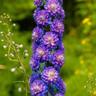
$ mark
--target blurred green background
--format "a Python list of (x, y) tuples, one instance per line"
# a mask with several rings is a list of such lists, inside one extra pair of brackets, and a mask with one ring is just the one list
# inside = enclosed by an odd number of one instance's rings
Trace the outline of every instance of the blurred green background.
[[(96, 96), (96, 0), (64, 0), (64, 7), (66, 15), (66, 17), (64, 21), (65, 27), (64, 39), (63, 40), (65, 47), (65, 64), (62, 69), (60, 74), (66, 83), (67, 89), (65, 96)], [(28, 74), (30, 75), (31, 74), (31, 70), (29, 66), (29, 62), (32, 51), (31, 46), (32, 41), (31, 40), (31, 36), (32, 30), (35, 26), (35, 23), (33, 19), (32, 15), (35, 9), (35, 7), (33, 3), (33, 0), (0, 0), (0, 12), (1, 16), (6, 13), (10, 15), (12, 19), (12, 23), (9, 23), (9, 27), (11, 26), (11, 30), (14, 34), (13, 37), (14, 41), (18, 42), (19, 44), (23, 44), (25, 49), (27, 48), (29, 52), (29, 56), (23, 60)], [(0, 96), (25, 96), (24, 86), (21, 82), (16, 83), (15, 81), (18, 81), (23, 80), (22, 72), (18, 69), (17, 65), (19, 65), (15, 62), (9, 61), (6, 57), (6, 49), (2, 48), (4, 47), (4, 42), (3, 44), (1, 37), (0, 40), (0, 88)], [(2, 23), (0, 19), (0, 31), (4, 31), (8, 29), (8, 28), (2, 26)], [(16, 24), (15, 28), (14, 29), (11, 25), (12, 25)], [(6, 22), (6, 21), (7, 20), (3, 21)]]

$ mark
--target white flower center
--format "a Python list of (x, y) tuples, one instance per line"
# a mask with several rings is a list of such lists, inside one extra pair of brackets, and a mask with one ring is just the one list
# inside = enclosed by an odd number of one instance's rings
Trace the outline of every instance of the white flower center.
[(64, 60), (64, 58), (63, 54), (56, 56), (57, 60)]
[(58, 29), (61, 29), (63, 25), (60, 23), (58, 23)]
[(37, 52), (42, 56), (43, 56), (45, 52), (41, 49), (37, 49)]
[(40, 17), (40, 21), (44, 22), (45, 20), (45, 16), (41, 15)]
[(49, 80), (53, 80), (53, 79), (55, 76), (55, 72), (54, 71), (50, 71), (49, 73), (48, 71), (48, 76)]
[(50, 37), (47, 37), (48, 42), (52, 45), (56, 44), (54, 43), (54, 39), (53, 38), (49, 36)]
[(52, 3), (50, 6), (50, 7), (53, 12), (56, 8), (57, 7), (55, 3)]

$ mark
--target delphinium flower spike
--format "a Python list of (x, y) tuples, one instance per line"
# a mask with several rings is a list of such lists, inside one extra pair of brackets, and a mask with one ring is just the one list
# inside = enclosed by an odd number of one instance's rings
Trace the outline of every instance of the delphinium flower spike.
[(65, 15), (64, 11), (62, 6), (63, 0), (34, 0), (34, 3), (37, 8), (34, 13), (33, 16), (36, 23), (36, 27), (33, 29), (32, 38), (33, 42), (32, 47), (32, 51), (33, 53), (30, 61), (30, 65), (32, 69), (32, 74), (29, 81), (30, 83), (30, 90), (31, 96), (64, 96), (65, 92), (66, 89), (65, 84), (63, 80), (60, 76), (60, 70), (64, 63), (64, 46), (62, 40), (64, 30), (64, 26), (63, 22)]

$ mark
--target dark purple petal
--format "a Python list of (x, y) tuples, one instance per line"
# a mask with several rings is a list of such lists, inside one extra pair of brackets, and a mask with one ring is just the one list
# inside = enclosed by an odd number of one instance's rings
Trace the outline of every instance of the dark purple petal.
[(64, 96), (64, 94), (60, 93), (58, 93), (54, 96)]
[(58, 78), (55, 84), (55, 85), (60, 93), (65, 94), (66, 90), (66, 86), (64, 82), (61, 78)]
[(39, 59), (38, 61), (35, 57), (31, 57), (30, 64), (30, 65), (33, 71), (34, 70), (38, 70), (40, 66), (40, 64)]
[(40, 74), (39, 74), (35, 72), (36, 73), (33, 73), (29, 79), (29, 83), (31, 84), (34, 80), (39, 79), (40, 79)]
[(42, 5), (43, 4), (42, 0), (34, 0), (34, 3), (37, 7)]

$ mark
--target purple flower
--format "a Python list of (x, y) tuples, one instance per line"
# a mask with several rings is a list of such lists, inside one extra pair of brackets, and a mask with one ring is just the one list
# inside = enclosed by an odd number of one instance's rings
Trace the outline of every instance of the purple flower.
[(32, 43), (32, 52), (34, 53), (35, 52), (37, 47), (38, 47), (39, 44), (35, 41)]
[(48, 24), (49, 20), (49, 15), (47, 11), (45, 10), (39, 10), (34, 13), (34, 17), (37, 23), (37, 24), (44, 25)]
[(48, 96), (45, 94), (39, 93), (41, 94), (35, 95), (36, 96)]
[(55, 18), (60, 20), (63, 21), (65, 17), (65, 12), (62, 7), (59, 12), (58, 10), (58, 14), (56, 14)]
[(39, 79), (40, 79), (40, 74), (35, 72), (34, 74), (33, 72), (29, 79), (29, 83), (31, 84), (34, 80)]
[(59, 4), (58, 0), (47, 0), (47, 1), (44, 7), (45, 7), (46, 10), (52, 15), (53, 15), (59, 12), (61, 8), (60, 3)]
[(62, 6), (63, 3), (63, 0), (58, 0)]
[[(65, 49), (64, 46), (64, 45), (62, 41), (63, 40), (60, 40), (59, 45), (59, 50), (62, 50), (63, 53)], [(60, 37), (59, 36), (59, 38), (60, 38)]]
[(53, 31), (57, 33), (59, 33), (59, 34), (64, 32), (64, 25), (60, 20), (56, 19), (52, 22), (51, 27), (51, 31)]
[(61, 50), (56, 51), (53, 55), (52, 59), (52, 63), (55, 67), (59, 68), (57, 67), (62, 67), (64, 63), (64, 52)]
[(54, 96), (64, 96), (64, 94), (60, 93), (58, 93)]
[(64, 79), (62, 79), (59, 77), (56, 82), (55, 85), (56, 89), (57, 88), (60, 93), (65, 94), (66, 90), (66, 86), (63, 80)]
[[(34, 96), (44, 96), (44, 95), (47, 91), (47, 87), (43, 81), (41, 80), (34, 80), (30, 85), (31, 95)], [(40, 95), (41, 94), (43, 95)]]
[(34, 58), (41, 59), (41, 61), (43, 60), (47, 60), (48, 58), (49, 53), (48, 49), (44, 46), (41, 45), (40, 47), (39, 45), (35, 52), (34, 56), (36, 57)]
[(38, 70), (40, 66), (40, 64), (39, 60), (36, 60), (36, 58), (32, 57), (31, 56), (30, 65), (33, 71), (34, 70)]
[(35, 4), (37, 8), (34, 13), (33, 15), (36, 23), (36, 27), (33, 29), (32, 38), (33, 42), (32, 47), (33, 51), (32, 49), (33, 54), (30, 61), (30, 65), (32, 69), (32, 73), (33, 73), (30, 78), (29, 82), (30, 84), (30, 88), (31, 96), (48, 96), (49, 94), (53, 96), (64, 96), (66, 87), (63, 81), (59, 75), (60, 70), (64, 63), (64, 46), (62, 40), (64, 29), (63, 18), (64, 20), (65, 14), (65, 13), (62, 6), (63, 0), (34, 0), (34, 4)]
[(32, 34), (32, 38), (33, 40), (37, 40), (41, 38), (43, 34), (43, 30), (41, 28), (37, 27), (36, 26), (33, 30)]
[(42, 5), (42, 0), (34, 0), (34, 3), (37, 7)]
[(52, 48), (56, 47), (59, 41), (59, 40), (58, 36), (54, 33), (50, 32), (46, 32), (44, 36), (43, 35), (43, 40), (42, 40), (44, 45), (48, 47), (48, 48)]
[(64, 45), (65, 44), (61, 43), (60, 47), (61, 48), (59, 49), (64, 51)]
[(52, 83), (56, 82), (59, 76), (59, 73), (56, 71), (54, 67), (46, 67), (42, 73), (41, 72), (41, 77), (44, 82), (48, 83)]

